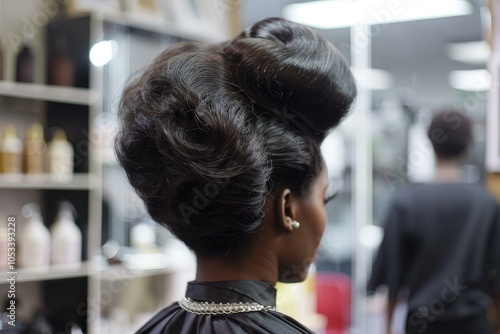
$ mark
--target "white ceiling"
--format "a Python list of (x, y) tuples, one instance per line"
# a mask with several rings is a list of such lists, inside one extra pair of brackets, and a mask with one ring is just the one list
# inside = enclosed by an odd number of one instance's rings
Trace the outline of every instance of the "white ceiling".
[[(448, 73), (453, 70), (474, 69), (484, 67), (480, 65), (472, 66), (450, 60), (446, 55), (446, 44), (451, 43), (474, 41), (482, 39), (484, 34), (479, 6), (485, 5), (483, 0), (470, 0), (475, 8), (472, 15), (458, 17), (389, 24), (380, 27), (379, 33), (372, 36), (372, 67), (387, 70), (393, 75), (396, 90), (400, 91), (411, 90), (419, 104), (433, 108), (444, 104), (455, 103), (461, 93), (448, 86)], [(245, 27), (261, 19), (274, 16), (281, 17), (281, 11), (284, 5), (299, 1), (285, 0), (248, 0), (243, 2), (242, 22)], [(350, 58), (350, 28), (331, 30), (321, 30), (320, 33), (337, 45), (348, 59)]]

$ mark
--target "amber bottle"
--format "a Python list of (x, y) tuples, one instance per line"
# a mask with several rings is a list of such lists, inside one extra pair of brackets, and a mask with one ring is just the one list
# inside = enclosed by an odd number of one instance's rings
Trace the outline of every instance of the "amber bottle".
[(28, 44), (24, 44), (21, 48), (17, 55), (16, 60), (16, 81), (19, 82), (32, 83), (34, 80), (34, 57), (31, 49)]

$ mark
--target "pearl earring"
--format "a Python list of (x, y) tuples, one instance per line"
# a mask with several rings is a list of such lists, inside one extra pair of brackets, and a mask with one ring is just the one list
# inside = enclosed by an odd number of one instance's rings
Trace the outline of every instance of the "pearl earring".
[(300, 223), (296, 220), (294, 220), (291, 224), (292, 228), (294, 229), (298, 229), (300, 227)]

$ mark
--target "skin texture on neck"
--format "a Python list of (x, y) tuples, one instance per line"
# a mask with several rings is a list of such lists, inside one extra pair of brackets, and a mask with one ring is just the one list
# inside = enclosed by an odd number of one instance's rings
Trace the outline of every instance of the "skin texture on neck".
[(251, 250), (248, 254), (237, 259), (228, 259), (225, 257), (197, 257), (197, 268), (196, 281), (202, 282), (234, 280), (256, 280), (269, 282), (274, 285), (277, 281), (278, 274), (277, 271), (277, 261), (275, 256), (271, 252)]
[(447, 159), (437, 158), (437, 166), (434, 177), (434, 182), (460, 182), (461, 178), (460, 162), (459, 159)]

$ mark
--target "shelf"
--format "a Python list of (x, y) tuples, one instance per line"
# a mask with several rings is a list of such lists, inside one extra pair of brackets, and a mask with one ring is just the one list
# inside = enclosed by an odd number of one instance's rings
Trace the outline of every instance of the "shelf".
[(21, 180), (6, 180), (0, 173), (0, 189), (43, 189), (66, 190), (88, 190), (93, 189), (95, 185), (94, 178), (89, 174), (85, 174), (75, 174), (72, 180), (67, 182), (61, 182), (51, 181), (48, 175), (42, 179), (36, 181), (28, 179), (26, 175), (23, 175)]
[(186, 26), (180, 26), (174, 23), (169, 23), (160, 18), (146, 18), (128, 13), (119, 13), (103, 12), (103, 21), (107, 22), (156, 33), (178, 37), (190, 40), (199, 40), (213, 42), (219, 42), (226, 39), (228, 37), (221, 33), (208, 28), (206, 30), (199, 26), (194, 28)]
[(101, 280), (106, 281), (112, 281), (132, 279), (160, 275), (170, 274), (178, 271), (180, 267), (174, 266), (169, 266), (164, 268), (158, 269), (138, 270), (134, 270), (128, 269), (121, 265), (113, 265), (108, 269), (101, 272)]
[(4, 81), (0, 81), (0, 96), (20, 98), (38, 100), (73, 104), (84, 105), (92, 105), (98, 101), (98, 95), (88, 89), (59, 86), (53, 86), (28, 83), (23, 83)]
[[(53, 280), (83, 277), (89, 276), (89, 266), (87, 262), (83, 262), (79, 268), (69, 268), (62, 266), (52, 266), (47, 270), (43, 270), (31, 268), (17, 268), (16, 283), (25, 282), (31, 282)], [(10, 284), (7, 280), (10, 276), (2, 270), (2, 272), (0, 275), (0, 284)]]

